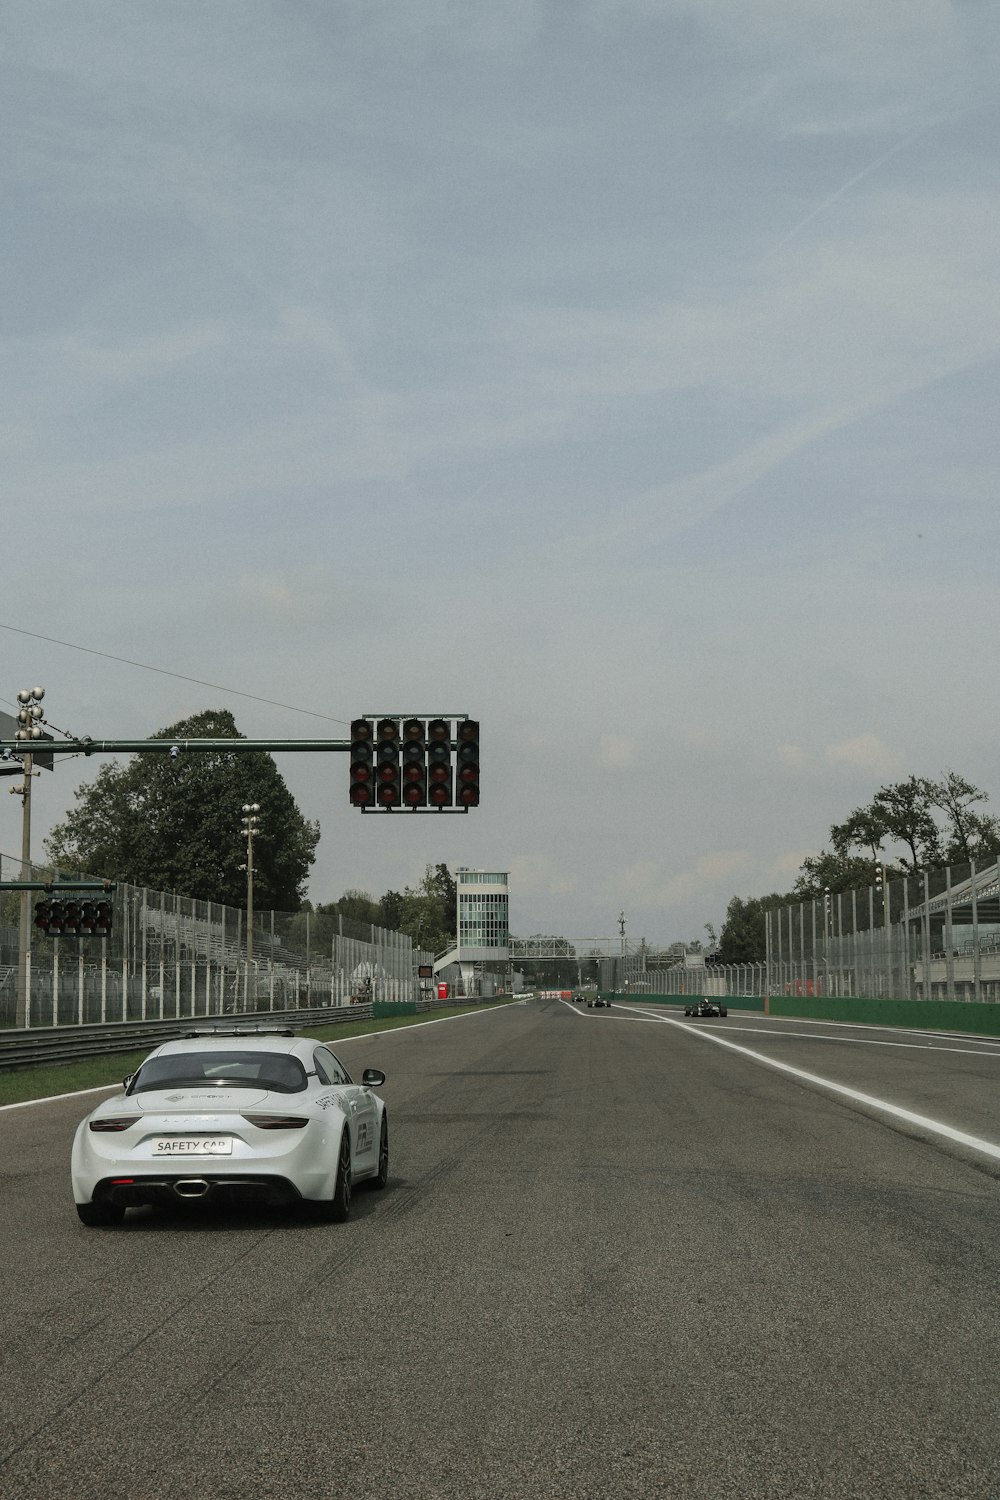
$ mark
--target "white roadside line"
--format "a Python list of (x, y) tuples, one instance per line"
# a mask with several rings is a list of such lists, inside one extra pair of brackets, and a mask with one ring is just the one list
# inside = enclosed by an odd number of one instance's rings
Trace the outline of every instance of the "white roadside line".
[[(1000, 1047), (1000, 1038), (960, 1032), (951, 1032), (928, 1028), (887, 1026), (871, 1023), (828, 1020), (816, 1017), (798, 1018), (787, 1016), (772, 1016), (772, 1020), (831, 1028), (837, 1027), (865, 1032), (880, 1031), (905, 1036), (938, 1037), (950, 1040), (962, 1040), (969, 1044), (976, 1043), (984, 1047)], [(617, 1009), (628, 1010), (639, 1007), (637, 1001), (619, 1002)], [(733, 1015), (741, 1019), (748, 1013), (737, 1007), (729, 1006)], [(657, 1012), (644, 1010), (644, 1014), (657, 1019)], [(788, 1031), (787, 1036), (800, 1034)], [(765, 1029), (771, 1034), (771, 1026)]]
[[(405, 1027), (391, 1027), (342, 1039), (341, 1047), (353, 1042), (368, 1039), (374, 1036), (384, 1036), (396, 1031), (410, 1031), (426, 1026), (452, 1020), (464, 1019), (474, 1015), (481, 1015), (505, 1009), (506, 1004), (463, 1013), (463, 1015), (441, 1016), (425, 1022), (415, 1022)], [(107, 1092), (122, 1088), (120, 1082), (103, 1086), (8, 1104), (0, 1105), (0, 1112), (85, 1096), (99, 1092)]]
[(868, 1046), (899, 1048), (911, 1050), (936, 1050), (953, 1054), (1000, 1059), (1000, 1050), (955, 1047), (944, 1045), (939, 1041), (913, 1042), (896, 1042), (864, 1037), (832, 1036), (809, 1032), (780, 1031), (757, 1027), (734, 1027), (726, 1025), (727, 1033), (735, 1030), (739, 1033), (816, 1040), (826, 1043), (841, 1043)]
[[(732, 1033), (760, 1035), (771, 1037), (818, 1040), (825, 1043), (840, 1043), (866, 1046), (889, 1047), (916, 1050), (932, 1049), (952, 1054), (1000, 1058), (1000, 1048), (966, 1048), (942, 1045), (940, 1041), (910, 1042), (886, 1041), (868, 1037), (835, 1036), (812, 1032), (786, 1031), (768, 1027), (735, 1026), (727, 1023), (725, 1028), (727, 1035)], [(632, 1006), (628, 1009), (650, 1019), (673, 1020), (668, 1016), (657, 1016), (636, 1006)]]
[(718, 1035), (684, 1022), (662, 1017), (662, 1021), (700, 1039), (726, 1048), (772, 1069), (816, 1086), (922, 1130), (978, 1152), (994, 1160), (1000, 1160), (1000, 1146), (883, 1100), (766, 1056), (754, 1050), (726, 1040)]

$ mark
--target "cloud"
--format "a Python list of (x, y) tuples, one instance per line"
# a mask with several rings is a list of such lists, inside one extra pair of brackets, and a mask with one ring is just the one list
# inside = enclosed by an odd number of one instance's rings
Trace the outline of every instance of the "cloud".
[(777, 878), (798, 873), (806, 857), (815, 851), (798, 849), (800, 850), (787, 850), (777, 856), (771, 863), (769, 867), (770, 875)]
[(667, 877), (657, 862), (650, 860), (638, 861), (613, 875), (607, 883), (613, 890), (613, 898), (628, 901), (645, 909), (665, 910), (698, 898), (717, 896), (720, 888), (745, 875), (753, 868), (754, 861), (745, 850), (721, 850), (703, 856), (696, 861), (692, 869)]
[(360, 592), (356, 586), (345, 582), (321, 567), (302, 567), (293, 574), (246, 572), (231, 580), (221, 580), (217, 588), (213, 607), (220, 615), (257, 633), (264, 627), (279, 633), (326, 625), (350, 612), (360, 603)]
[(222, 349), (228, 340), (224, 325), (219, 320), (209, 320), (204, 323), (182, 327), (160, 335), (114, 342), (76, 335), (56, 342), (53, 352), (55, 362), (64, 364), (66, 373), (81, 379), (121, 382), (142, 379), (191, 364), (204, 354)]
[(778, 745), (777, 750), (779, 758), (785, 766), (791, 770), (801, 770), (808, 762), (808, 757), (805, 751), (798, 745), (787, 743)]
[(518, 900), (523, 897), (556, 895), (561, 896), (572, 894), (579, 886), (578, 878), (557, 867), (554, 861), (548, 855), (516, 855), (509, 860), (510, 884)]
[(898, 773), (903, 769), (902, 757), (890, 748), (874, 733), (868, 732), (851, 739), (828, 745), (825, 751), (825, 759), (832, 765), (849, 767), (881, 775)]
[(600, 741), (598, 755), (598, 764), (605, 769), (622, 769), (633, 764), (636, 756), (636, 746), (634, 741), (622, 735), (603, 735)]

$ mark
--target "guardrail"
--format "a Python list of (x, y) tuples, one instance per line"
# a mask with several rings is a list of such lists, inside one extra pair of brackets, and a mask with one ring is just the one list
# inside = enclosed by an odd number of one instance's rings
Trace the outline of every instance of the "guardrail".
[(333, 1025), (374, 1018), (374, 1006), (370, 1003), (352, 1006), (321, 1007), (283, 1011), (180, 1017), (167, 1020), (110, 1023), (102, 1025), (51, 1028), (43, 1032), (35, 1029), (0, 1033), (0, 1071), (45, 1064), (72, 1062), (89, 1057), (140, 1050), (197, 1030), (208, 1030), (215, 1026), (235, 1026), (260, 1027)]
[(388, 1015), (410, 1015), (420, 1012), (444, 1010), (483, 1003), (479, 998), (454, 997), (447, 1000), (434, 999), (378, 1003), (377, 1009), (371, 1002), (351, 1005), (325, 1006), (277, 1011), (246, 1012), (173, 1017), (169, 1019), (27, 1029), (0, 1032), (0, 1072), (37, 1065), (67, 1063), (91, 1057), (141, 1050), (196, 1030), (208, 1030), (214, 1026), (283, 1027), (337, 1026), (360, 1020), (384, 1019)]

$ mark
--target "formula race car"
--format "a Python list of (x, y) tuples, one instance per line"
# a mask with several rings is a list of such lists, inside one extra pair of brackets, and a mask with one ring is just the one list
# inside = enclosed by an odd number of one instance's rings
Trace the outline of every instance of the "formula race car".
[(728, 1013), (726, 1006), (704, 997), (686, 1006), (684, 1010), (685, 1017), (726, 1017)]
[(386, 1082), (382, 1071), (366, 1068), (358, 1085), (328, 1046), (291, 1032), (222, 1027), (161, 1044), (125, 1082), (124, 1091), (98, 1105), (78, 1127), (72, 1151), (72, 1187), (79, 1217), (88, 1227), (121, 1224), (128, 1208), (198, 1199), (217, 1204), (302, 1204), (323, 1220), (343, 1221), (348, 1218), (353, 1186), (366, 1179), (379, 1189), (387, 1183), (389, 1160), (388, 1118), (383, 1100), (372, 1090)]
[(599, 995), (594, 995), (588, 998), (587, 1003), (588, 1008), (611, 1008), (611, 1001)]

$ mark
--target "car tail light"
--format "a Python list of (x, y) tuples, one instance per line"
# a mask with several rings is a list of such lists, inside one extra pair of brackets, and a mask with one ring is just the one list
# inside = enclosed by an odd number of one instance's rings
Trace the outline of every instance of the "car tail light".
[(309, 1123), (307, 1118), (298, 1116), (274, 1114), (253, 1114), (245, 1113), (242, 1118), (261, 1129), (275, 1130), (280, 1129), (301, 1129)]
[(89, 1123), (89, 1129), (94, 1132), (120, 1132), (139, 1122), (140, 1116), (129, 1116), (127, 1117), (104, 1117), (93, 1120)]

